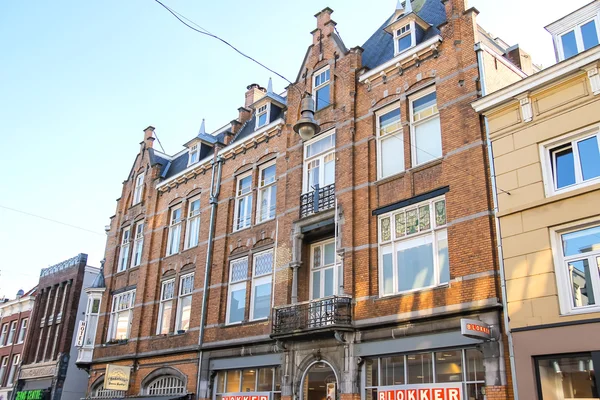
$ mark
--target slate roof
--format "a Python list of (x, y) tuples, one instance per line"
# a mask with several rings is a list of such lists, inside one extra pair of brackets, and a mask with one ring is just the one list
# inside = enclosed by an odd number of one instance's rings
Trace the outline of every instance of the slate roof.
[[(363, 66), (372, 69), (390, 60), (394, 57), (394, 45), (392, 35), (384, 31), (385, 27), (392, 23), (393, 13), (372, 36), (362, 45), (363, 51), (362, 58)], [(425, 41), (440, 33), (438, 26), (446, 21), (446, 14), (444, 6), (440, 0), (414, 0), (412, 3), (413, 12), (430, 25), (430, 28), (426, 31), (422, 41)]]
[(182, 153), (171, 161), (170, 160), (169, 167), (160, 175), (165, 179), (167, 179), (186, 169), (188, 166), (188, 158), (189, 156), (187, 151)]
[(102, 267), (92, 283), (90, 287), (90, 288), (97, 289), (104, 288), (106, 287), (105, 282), (104, 272), (104, 267), (102, 264)]

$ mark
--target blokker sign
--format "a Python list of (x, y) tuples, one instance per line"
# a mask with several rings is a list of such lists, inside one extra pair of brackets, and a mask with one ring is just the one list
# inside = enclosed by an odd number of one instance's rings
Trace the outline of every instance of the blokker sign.
[(463, 400), (462, 391), (462, 384), (432, 384), (430, 385), (411, 385), (378, 387), (378, 400)]
[(270, 400), (270, 392), (245, 392), (241, 393), (224, 393), (222, 396), (222, 400)]

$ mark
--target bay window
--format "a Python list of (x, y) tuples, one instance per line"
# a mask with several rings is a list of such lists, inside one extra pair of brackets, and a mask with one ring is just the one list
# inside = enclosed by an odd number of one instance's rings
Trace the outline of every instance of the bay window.
[(234, 221), (234, 229), (235, 231), (250, 227), (251, 223), (252, 203), (252, 177), (251, 172), (249, 172), (237, 178)]
[(313, 76), (313, 94), (316, 106), (316, 111), (317, 111), (329, 105), (330, 103), (330, 70), (329, 66), (328, 66), (316, 72)]
[(89, 297), (88, 301), (86, 313), (86, 324), (84, 340), (83, 345), (85, 347), (93, 347), (95, 339), (97, 328), (99, 316), (101, 299), (97, 298), (93, 298)]
[(171, 208), (170, 217), (169, 230), (168, 234), (167, 247), (167, 256), (175, 254), (179, 252), (181, 232), (182, 215), (181, 214), (181, 205)]
[(175, 282), (175, 279), (169, 279), (161, 283), (161, 295), (160, 299), (158, 319), (157, 328), (157, 334), (168, 334), (170, 330), (170, 324), (172, 313)]
[(380, 295), (384, 296), (418, 290), (437, 286), (449, 282), (448, 240), (446, 226), (446, 206), (444, 197), (438, 197), (379, 216), (379, 257)]
[(246, 291), (246, 287), (248, 275), (248, 257), (244, 257), (230, 262), (229, 290), (228, 294), (227, 311), (227, 323), (230, 324), (242, 322), (245, 317)]
[(139, 266), (141, 263), (143, 246), (144, 232), (143, 233), (144, 227), (144, 222), (138, 222), (135, 227), (135, 232), (133, 249), (132, 266), (133, 267)]
[(432, 88), (418, 94), (409, 99), (410, 107), (411, 141), (413, 143), (412, 152), (413, 166), (420, 165), (435, 159), (442, 157), (442, 143), (440, 121), (435, 88)]
[(108, 340), (124, 340), (129, 338), (135, 300), (135, 290), (133, 290), (122, 293), (113, 296), (109, 323)]
[(304, 179), (303, 192), (307, 193), (313, 190), (316, 185), (322, 188), (335, 182), (335, 132), (323, 134), (312, 140), (305, 143), (304, 156)]
[(257, 205), (257, 223), (258, 223), (275, 218), (277, 189), (276, 183), (276, 167), (274, 162), (265, 166), (259, 168), (258, 200)]
[(197, 246), (199, 241), (200, 223), (200, 198), (194, 198), (189, 201), (188, 208), (188, 215), (186, 229), (185, 248), (188, 249)]
[(139, 203), (142, 199), (144, 176), (145, 174), (142, 172), (136, 177), (134, 191), (133, 197), (133, 201), (132, 205), (135, 205)]
[(119, 257), (118, 272), (124, 271), (127, 267), (129, 257), (130, 239), (130, 227), (128, 227), (123, 230), (122, 237), (120, 253)]
[(250, 316), (250, 320), (254, 320), (268, 318), (270, 314), (271, 306), (272, 281), (273, 263), (273, 251), (269, 250), (264, 252), (258, 253), (253, 256), (253, 265), (252, 286)]
[(401, 121), (401, 112), (398, 104), (394, 104), (377, 112), (376, 117), (378, 165), (378, 178), (381, 179), (395, 174), (405, 170), (404, 153), (404, 142), (403, 131)]
[(179, 294), (176, 325), (177, 327), (177, 331), (185, 331), (189, 330), (192, 301), (192, 296), (194, 285), (194, 274), (192, 273), (181, 276), (179, 286)]

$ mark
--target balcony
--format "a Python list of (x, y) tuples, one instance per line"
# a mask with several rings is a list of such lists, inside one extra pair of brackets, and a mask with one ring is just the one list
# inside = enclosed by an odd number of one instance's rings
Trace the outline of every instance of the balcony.
[(92, 347), (79, 347), (78, 349), (78, 353), (76, 361), (76, 364), (90, 364), (92, 361), (94, 348)]
[(351, 297), (334, 296), (324, 298), (286, 306), (278, 307), (273, 310), (272, 327), (272, 332), (271, 337), (278, 338), (304, 335), (309, 333), (326, 332), (332, 332), (336, 330), (347, 330), (352, 328), (351, 303)]
[(300, 219), (310, 215), (335, 207), (335, 182), (322, 188), (320, 188), (318, 184), (314, 186), (314, 190), (311, 192), (300, 195)]

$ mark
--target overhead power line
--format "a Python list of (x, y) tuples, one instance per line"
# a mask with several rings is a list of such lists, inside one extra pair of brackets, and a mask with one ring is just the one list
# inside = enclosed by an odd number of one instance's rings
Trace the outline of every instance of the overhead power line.
[(42, 216), (24, 211), (5, 206), (1, 205), (0, 204), (0, 208), (19, 213), (44, 220), (55, 223), (65, 226), (84, 231), (98, 235), (104, 236), (104, 234), (98, 232), (74, 225), (53, 219)]

